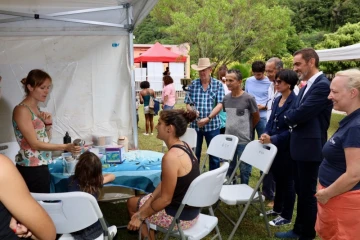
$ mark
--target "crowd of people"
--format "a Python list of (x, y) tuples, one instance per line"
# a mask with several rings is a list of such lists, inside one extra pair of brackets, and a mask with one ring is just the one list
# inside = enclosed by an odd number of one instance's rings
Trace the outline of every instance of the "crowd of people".
[[(151, 194), (129, 199), (127, 205), (130, 217), (129, 230), (141, 230), (142, 236), (154, 239), (154, 232), (147, 227), (144, 220), (165, 228), (169, 226), (192, 181), (200, 175), (199, 164), (204, 136), (207, 146), (215, 135), (223, 133), (238, 136), (239, 142), (227, 174), (231, 175), (236, 172), (235, 166), (247, 143), (257, 138), (263, 144), (273, 143), (278, 151), (262, 189), (264, 196), (275, 204), (266, 214), (275, 217), (268, 223), (273, 226), (280, 226), (291, 223), (297, 195), (297, 216), (291, 231), (274, 233), (277, 238), (307, 240), (316, 238), (316, 231), (323, 240), (338, 239), (356, 239), (360, 233), (360, 224), (357, 220), (360, 209), (360, 164), (357, 158), (360, 153), (360, 141), (357, 134), (360, 130), (360, 70), (352, 69), (338, 72), (331, 83), (319, 69), (319, 57), (313, 48), (305, 48), (294, 53), (293, 70), (283, 68), (283, 62), (278, 58), (270, 58), (267, 62), (255, 61), (252, 65), (253, 76), (247, 79), (243, 90), (242, 83), (243, 77), (239, 70), (221, 67), (217, 79), (211, 76), (215, 64), (207, 58), (201, 58), (190, 67), (199, 72), (199, 78), (190, 83), (185, 99), (186, 109), (173, 109), (175, 102), (175, 92), (172, 79), (168, 70), (164, 72), (164, 90), (162, 96), (163, 109), (156, 126), (157, 138), (165, 142), (168, 149), (162, 160), (161, 182)], [(38, 104), (45, 101), (52, 86), (51, 77), (44, 71), (36, 69), (29, 72), (28, 76), (21, 81), (25, 91), (25, 98), (14, 108), (13, 115), (14, 132), (20, 147), (14, 166), (5, 156), (0, 155), (0, 219), (0, 239), (36, 238), (41, 239), (55, 239), (55, 227), (49, 216), (31, 196), (29, 192), (50, 193), (50, 173), (47, 165), (54, 150), (67, 151), (77, 155), (81, 149), (73, 144), (51, 144), (52, 114), (40, 110)], [(93, 153), (85, 152), (80, 157), (73, 176), (68, 179), (68, 191), (83, 191), (98, 197), (103, 184), (113, 181), (115, 176), (111, 174), (103, 175), (100, 159)], [(149, 106), (155, 94), (146, 80), (141, 83), (140, 102), (144, 104), (146, 130), (145, 135), (153, 135), (153, 110)], [(198, 219), (200, 208), (185, 207), (180, 217), (180, 226), (184, 229), (191, 228)], [(329, 127), (332, 108), (347, 113), (334, 134), (328, 141), (327, 131)], [(73, 235), (81, 239), (96, 238), (102, 232), (101, 225), (97, 222), (91, 226)], [(197, 133), (196, 153), (179, 138), (184, 135), (189, 124)], [(239, 176), (241, 183), (248, 184), (252, 169), (250, 164), (240, 163)], [(209, 156), (209, 170), (220, 167), (220, 158)], [(12, 185), (6, 184), (10, 178)]]

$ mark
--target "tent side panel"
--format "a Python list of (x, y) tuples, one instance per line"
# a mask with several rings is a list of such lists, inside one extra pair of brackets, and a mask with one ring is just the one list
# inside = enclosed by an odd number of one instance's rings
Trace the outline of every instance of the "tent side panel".
[(15, 141), (12, 125), (12, 109), (23, 99), (24, 93), (20, 80), (25, 77), (30, 70), (36, 68), (42, 69), (49, 73), (53, 81), (53, 86), (46, 102), (42, 106), (42, 110), (52, 113), (54, 121), (53, 128), (53, 142), (61, 142), (65, 131), (69, 131), (72, 138), (80, 137), (90, 142), (92, 134), (113, 136), (114, 142), (119, 135), (125, 135), (132, 139), (132, 129), (131, 118), (129, 114), (131, 106), (130, 101), (130, 75), (128, 67), (128, 36), (61, 36), (39, 37), (24, 37), (18, 38), (0, 37), (0, 74), (2, 78), (2, 98), (0, 102), (0, 142)]

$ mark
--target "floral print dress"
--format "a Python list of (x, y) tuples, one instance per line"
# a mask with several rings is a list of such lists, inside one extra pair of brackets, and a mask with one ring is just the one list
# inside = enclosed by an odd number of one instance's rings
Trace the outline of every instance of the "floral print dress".
[[(14, 119), (12, 121), (15, 134), (18, 143), (20, 147), (19, 154), (15, 157), (16, 164), (23, 166), (34, 166), (47, 165), (50, 160), (52, 156), (50, 151), (40, 151), (32, 149), (29, 144), (20, 131), (17, 124)], [(38, 141), (49, 143), (49, 139), (45, 129), (45, 125), (43, 121), (38, 117), (34, 114), (28, 106), (24, 104), (19, 104), (20, 106), (24, 106), (28, 108), (31, 113), (32, 117), (32, 122)]]

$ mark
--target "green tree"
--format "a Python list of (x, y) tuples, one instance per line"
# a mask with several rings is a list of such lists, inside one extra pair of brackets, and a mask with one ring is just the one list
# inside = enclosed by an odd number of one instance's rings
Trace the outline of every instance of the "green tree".
[(135, 28), (134, 33), (135, 38), (134, 43), (147, 44), (154, 43), (158, 41), (165, 44), (171, 44), (171, 38), (161, 29), (165, 26), (163, 26), (150, 15), (148, 15), (143, 21), (140, 25)]
[(155, 19), (164, 25), (169, 25), (164, 31), (176, 42), (188, 42), (192, 45), (190, 55), (195, 62), (199, 57), (208, 57), (218, 62), (228, 63), (235, 60), (247, 59), (260, 52), (265, 56), (270, 56), (278, 52), (286, 52), (286, 44), (288, 37), (288, 30), (290, 26), (290, 11), (286, 8), (278, 6), (278, 0), (234, 0), (230, 1), (226, 0), (185, 0), (181, 1), (161, 0), (153, 10), (151, 14)]
[(281, 4), (288, 7), (293, 11), (292, 18), (292, 22), (295, 27), (297, 32), (311, 32), (315, 30), (318, 31), (326, 31), (330, 32), (334, 31), (341, 26), (347, 23), (355, 23), (359, 21), (360, 17), (360, 0), (283, 0)]
[[(325, 36), (325, 40), (315, 46), (316, 49), (328, 49), (342, 47), (358, 43), (360, 43), (360, 22), (356, 24), (351, 24), (349, 23), (342, 27), (338, 29), (335, 33), (327, 34)], [(329, 73), (334, 73), (338, 71), (356, 67), (360, 67), (360, 61), (334, 61), (332, 62), (325, 62), (321, 63), (321, 68), (324, 72)]]

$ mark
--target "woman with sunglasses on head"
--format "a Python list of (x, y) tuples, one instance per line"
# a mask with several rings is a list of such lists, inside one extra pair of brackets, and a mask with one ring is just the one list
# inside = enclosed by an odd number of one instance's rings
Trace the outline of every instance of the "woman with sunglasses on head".
[(284, 69), (278, 72), (276, 75), (274, 83), (277, 92), (282, 94), (274, 100), (272, 107), (272, 112), (268, 122), (267, 123), (265, 133), (260, 136), (260, 142), (264, 144), (271, 143), (275, 145), (278, 149), (278, 151), (270, 170), (272, 172), (276, 186), (276, 189), (273, 209), (266, 212), (267, 216), (278, 216), (273, 220), (268, 223), (273, 226), (279, 226), (292, 223), (291, 222), (295, 200), (295, 192), (292, 171), (292, 160), (290, 154), (289, 142), (290, 138), (290, 134), (288, 126), (284, 120), (284, 114), (291, 106), (295, 101), (296, 96), (293, 90), (298, 81), (297, 74), (291, 70)]

